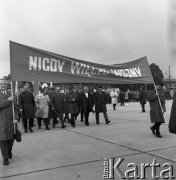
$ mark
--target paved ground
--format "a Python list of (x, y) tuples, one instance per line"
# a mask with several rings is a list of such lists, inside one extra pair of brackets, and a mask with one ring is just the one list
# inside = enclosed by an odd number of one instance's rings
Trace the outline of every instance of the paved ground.
[[(101, 117), (100, 125), (96, 125), (93, 113), (90, 118), (90, 126), (88, 127), (78, 119), (76, 128), (72, 128), (68, 123), (67, 129), (63, 130), (59, 126), (51, 131), (41, 130), (37, 130), (33, 133), (23, 134), (21, 143), (14, 143), (13, 158), (10, 162), (10, 166), (5, 167), (0, 163), (0, 179), (19, 180), (39, 180), (37, 179), (46, 180), (50, 179), (57, 180), (103, 180), (103, 169), (104, 158), (116, 157), (117, 158), (125, 158), (119, 168), (123, 174), (128, 170), (133, 168), (126, 167), (130, 163), (136, 163), (140, 174), (140, 163), (152, 163), (154, 159), (161, 165), (156, 172), (158, 176), (162, 170), (167, 169), (161, 166), (165, 163), (170, 163), (173, 167), (173, 172), (176, 177), (176, 136), (168, 132), (168, 123), (172, 101), (167, 101), (167, 111), (165, 114), (166, 123), (161, 128), (162, 139), (156, 138), (150, 131), (149, 105), (147, 103), (146, 113), (141, 113), (141, 109), (139, 103), (129, 103), (122, 107), (121, 108), (118, 104), (116, 112), (112, 110), (112, 105), (108, 105), (108, 112), (111, 123), (106, 126), (102, 114)], [(151, 180), (152, 178), (151, 168), (146, 168), (146, 179)], [(115, 174), (115, 179), (121, 179), (116, 173)], [(0, 162), (2, 162), (2, 158), (0, 156)]]

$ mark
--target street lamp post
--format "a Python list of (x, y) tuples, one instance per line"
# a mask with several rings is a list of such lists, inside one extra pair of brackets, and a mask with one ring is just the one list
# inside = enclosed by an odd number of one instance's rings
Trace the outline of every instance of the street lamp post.
[(171, 77), (172, 77), (170, 73), (170, 64), (168, 67), (168, 73), (166, 71), (166, 76), (168, 74), (168, 81), (169, 79), (168, 87), (170, 88), (171, 87), (170, 83), (171, 85), (170, 81), (171, 83)]
[(171, 79), (170, 70), (170, 64), (168, 68), (169, 72), (169, 89), (171, 87), (170, 84), (170, 77)]

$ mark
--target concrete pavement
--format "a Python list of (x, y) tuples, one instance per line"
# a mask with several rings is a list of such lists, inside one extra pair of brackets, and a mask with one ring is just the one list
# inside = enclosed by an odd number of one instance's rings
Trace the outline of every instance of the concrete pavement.
[[(165, 163), (170, 163), (173, 167), (174, 174), (176, 177), (176, 136), (168, 132), (168, 123), (172, 101), (167, 101), (167, 111), (165, 114), (166, 123), (161, 126), (162, 139), (157, 138), (151, 133), (150, 128), (149, 104), (146, 105), (146, 113), (141, 113), (141, 108), (138, 102), (128, 103), (124, 106), (117, 105), (117, 111), (113, 110), (112, 105), (108, 105), (108, 114), (111, 121), (110, 125), (106, 125), (102, 113), (100, 117), (100, 125), (96, 125), (95, 118), (93, 114), (90, 115), (90, 127), (85, 126), (83, 122), (80, 122), (79, 117), (76, 123), (76, 128), (72, 128), (68, 123), (66, 129), (61, 129), (58, 124), (58, 127), (49, 131), (43, 129), (38, 131), (35, 127), (34, 133), (23, 134), (21, 143), (14, 143), (13, 158), (10, 162), (10, 166), (3, 166), (1, 162), (0, 165), (0, 179), (19, 180), (26, 180), (31, 179), (35, 180), (39, 179), (68, 180), (102, 180), (104, 168), (103, 169), (104, 158), (117, 157), (125, 158), (120, 168), (123, 174), (128, 169), (127, 166), (130, 163), (135, 163), (139, 168), (141, 163), (152, 163), (154, 159), (162, 166)], [(151, 172), (151, 168), (146, 168), (146, 179), (152, 179)], [(156, 170), (157, 176), (164, 169), (161, 167)], [(115, 175), (115, 179), (121, 179), (116, 173)], [(2, 161), (2, 157), (0, 157), (0, 162)]]

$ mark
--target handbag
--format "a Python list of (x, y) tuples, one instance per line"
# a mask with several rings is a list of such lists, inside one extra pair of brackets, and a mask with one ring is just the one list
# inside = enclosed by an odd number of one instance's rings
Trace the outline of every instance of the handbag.
[(21, 132), (19, 131), (18, 126), (16, 123), (14, 126), (14, 138), (17, 142), (21, 142), (22, 140), (21, 136)]

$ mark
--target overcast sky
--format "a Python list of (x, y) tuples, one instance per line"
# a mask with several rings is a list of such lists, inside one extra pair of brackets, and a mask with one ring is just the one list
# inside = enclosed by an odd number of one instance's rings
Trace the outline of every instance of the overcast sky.
[[(149, 63), (154, 63), (158, 64), (165, 74), (168, 69), (170, 62), (168, 31), (168, 22), (169, 0), (0, 0), (0, 78), (10, 73), (9, 52), (9, 40), (35, 47), (67, 56), (84, 60), (105, 64), (123, 63), (137, 59), (144, 56), (148, 57)], [(174, 73), (173, 68), (170, 73)]]

